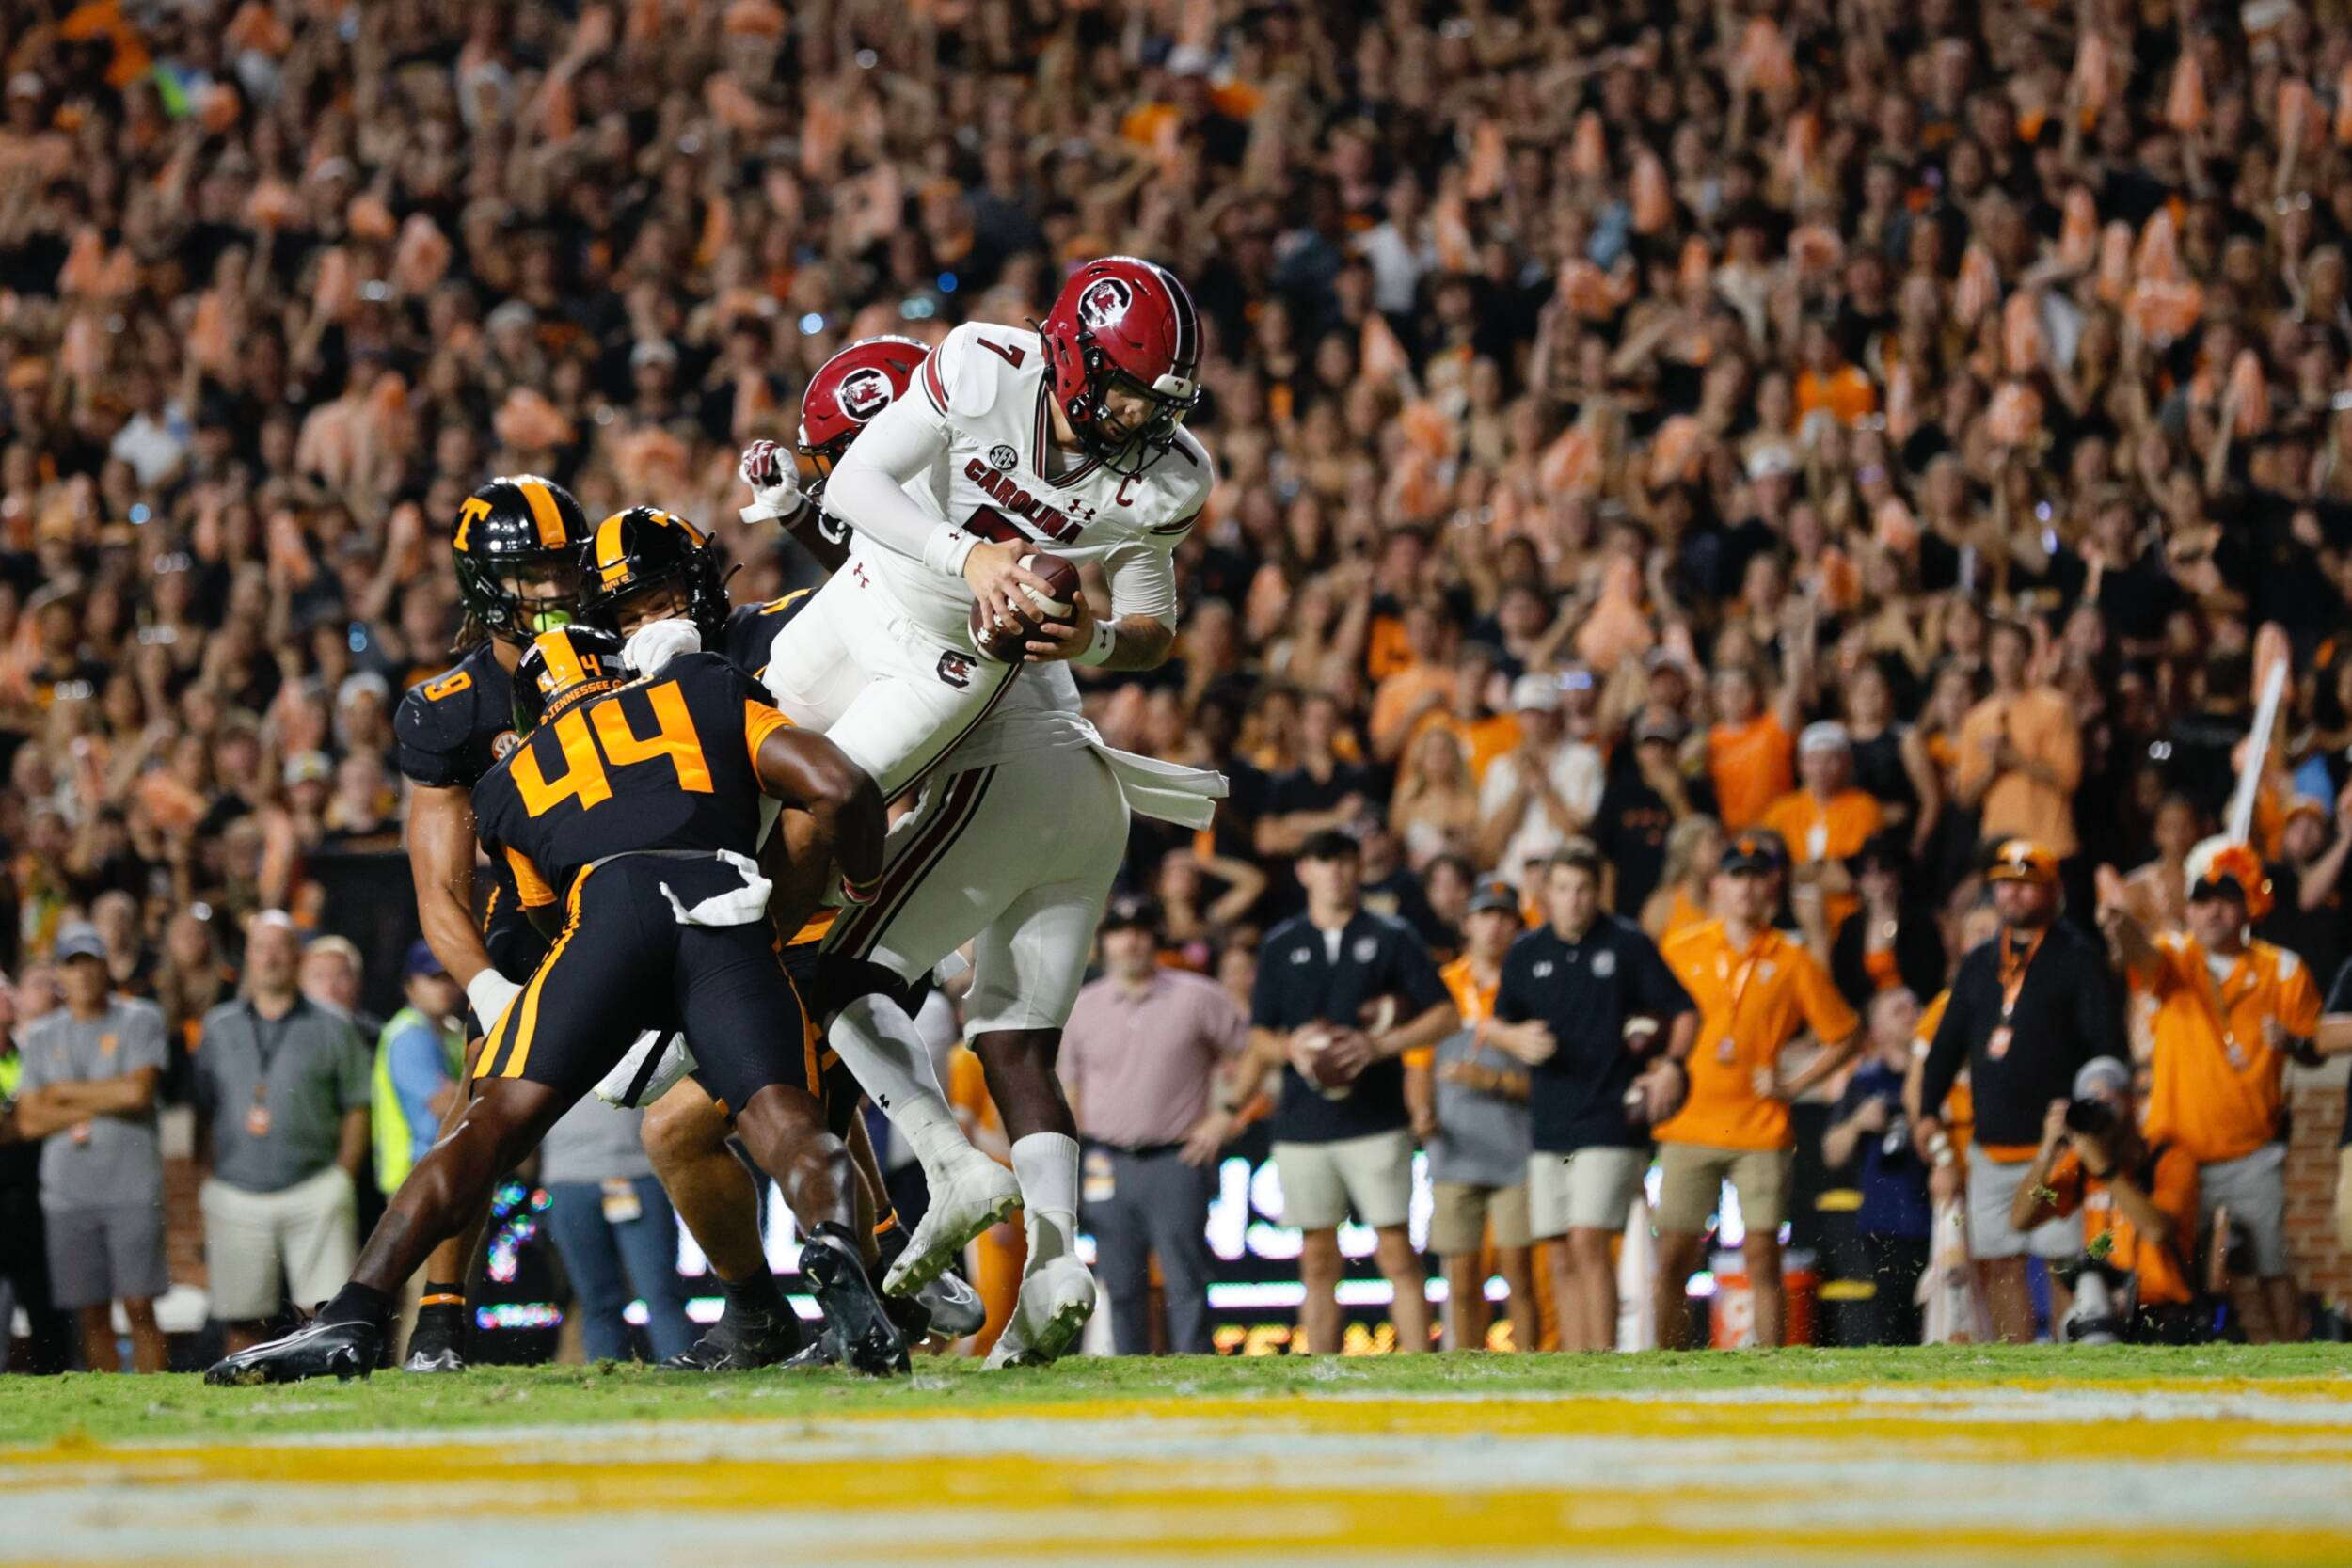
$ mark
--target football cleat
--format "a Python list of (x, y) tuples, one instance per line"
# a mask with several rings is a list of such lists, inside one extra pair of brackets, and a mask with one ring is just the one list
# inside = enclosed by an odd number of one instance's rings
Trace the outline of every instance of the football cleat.
[(1024, 1277), (1014, 1313), (986, 1361), (986, 1369), (1048, 1365), (1065, 1355), (1077, 1341), (1096, 1305), (1096, 1285), (1089, 1271), (1074, 1257), (1065, 1255), (1051, 1259)]
[(1018, 1184), (1009, 1170), (974, 1150), (965, 1150), (946, 1164), (944, 1176), (932, 1185), (930, 1205), (884, 1280), (884, 1291), (891, 1295), (911, 1295), (936, 1279), (960, 1258), (965, 1245), (991, 1227), (1009, 1218), (1021, 1203)]
[(463, 1307), (443, 1306), (420, 1307), (400, 1369), (405, 1373), (435, 1374), (464, 1371), (468, 1366), (463, 1354), (465, 1321)]
[(834, 1234), (819, 1233), (808, 1239), (801, 1256), (801, 1269), (810, 1279), (826, 1318), (829, 1336), (836, 1336), (843, 1358), (856, 1370), (872, 1376), (907, 1372), (911, 1368), (905, 1343), (875, 1291), (859, 1257), (849, 1243)]
[(955, 1340), (977, 1333), (986, 1322), (986, 1306), (974, 1288), (952, 1268), (926, 1285), (912, 1299), (929, 1311), (929, 1331)]
[(204, 1382), (218, 1386), (288, 1383), (330, 1376), (342, 1380), (369, 1377), (380, 1358), (386, 1335), (383, 1326), (365, 1321), (313, 1322), (283, 1337), (228, 1356), (205, 1370)]
[(730, 1309), (689, 1349), (658, 1364), (662, 1370), (707, 1372), (740, 1371), (789, 1363), (809, 1345), (797, 1317), (780, 1319), (734, 1312)]

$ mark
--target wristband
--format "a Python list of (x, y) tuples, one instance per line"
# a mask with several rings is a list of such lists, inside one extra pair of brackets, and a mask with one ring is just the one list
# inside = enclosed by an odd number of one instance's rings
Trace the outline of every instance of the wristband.
[(969, 556), (980, 541), (974, 535), (954, 526), (942, 526), (933, 530), (924, 542), (922, 556), (925, 565), (946, 576), (961, 577)]
[(877, 895), (882, 879), (879, 873), (872, 879), (863, 883), (855, 881), (845, 873), (840, 879), (840, 890), (843, 899), (849, 904), (854, 906), (864, 906), (871, 903)]
[(1073, 657), (1072, 662), (1091, 667), (1100, 667), (1107, 662), (1116, 645), (1117, 634), (1112, 625), (1099, 620), (1095, 623), (1089, 647)]

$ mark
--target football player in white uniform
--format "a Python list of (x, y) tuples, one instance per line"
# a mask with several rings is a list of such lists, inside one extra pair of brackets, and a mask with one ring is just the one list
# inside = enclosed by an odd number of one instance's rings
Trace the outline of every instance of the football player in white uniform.
[[(1053, 1064), (1103, 904), (1124, 850), (1129, 809), (1205, 826), (1222, 780), (1108, 751), (1083, 719), (1063, 658), (1139, 670), (1162, 661), (1173, 638), (1173, 547), (1189, 529), (1212, 483), (1207, 454), (1180, 426), (1192, 400), (1197, 336), (1189, 299), (1173, 277), (1148, 263), (1115, 258), (1079, 269), (1038, 334), (985, 325), (958, 328), (914, 378), (918, 390), (877, 413), (832, 473), (825, 505), (856, 527), (848, 565), (776, 639), (766, 679), (787, 715), (823, 730), (890, 789), (929, 774), (915, 809), (894, 831), (892, 855), (869, 905), (844, 912), (824, 938), (830, 954), (915, 981), (969, 938), (977, 969), (966, 1025), (1012, 1142), (1015, 1181), (964, 1141), (903, 1006), (887, 993), (864, 996), (843, 1008), (828, 1038), (923, 1161), (933, 1204), (888, 1281), (892, 1291), (913, 1291), (941, 1272), (973, 1235), (1024, 1204), (1030, 1240), (1020, 1305), (991, 1364), (1054, 1360), (1073, 1343), (1094, 1306), (1094, 1284), (1074, 1252), (1079, 1147)], [(1033, 673), (986, 659), (966, 629), (975, 594), (1038, 581), (1015, 561), (1035, 550), (1104, 562), (1115, 618), (1102, 622), (1084, 605), (1030, 641)], [(756, 500), (747, 518), (796, 515), (789, 471), (771, 449), (753, 449), (743, 466)], [(899, 508), (933, 531), (910, 552), (868, 538), (866, 515)], [(924, 553), (963, 562), (969, 589), (925, 563)], [(918, 496), (968, 525), (946, 525)], [(870, 657), (887, 673), (868, 676), (856, 661)]]

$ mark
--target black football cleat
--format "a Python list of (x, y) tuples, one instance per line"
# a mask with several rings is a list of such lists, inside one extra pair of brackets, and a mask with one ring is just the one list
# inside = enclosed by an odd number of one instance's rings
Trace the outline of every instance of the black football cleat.
[[(986, 1323), (986, 1307), (975, 1289), (953, 1267), (919, 1290), (912, 1300), (929, 1311), (929, 1331), (956, 1340), (977, 1333)], [(910, 1298), (892, 1297), (887, 1300), (895, 1302)]]
[(205, 1370), (204, 1382), (218, 1386), (288, 1383), (330, 1376), (342, 1380), (369, 1377), (382, 1355), (386, 1332), (382, 1326), (367, 1321), (313, 1322), (281, 1338), (228, 1356)]
[(787, 1315), (780, 1319), (728, 1310), (688, 1350), (659, 1363), (661, 1370), (704, 1372), (732, 1372), (787, 1364), (803, 1351), (807, 1341), (798, 1319)]
[(812, 1280), (831, 1335), (837, 1335), (843, 1359), (857, 1371), (877, 1376), (909, 1372), (910, 1362), (906, 1345), (874, 1289), (863, 1264), (850, 1243), (835, 1235), (821, 1232), (809, 1238), (802, 1253), (801, 1269)]
[(429, 1306), (420, 1310), (410, 1335), (406, 1354), (400, 1367), (405, 1373), (430, 1374), (459, 1372), (468, 1368), (464, 1354), (464, 1308)]

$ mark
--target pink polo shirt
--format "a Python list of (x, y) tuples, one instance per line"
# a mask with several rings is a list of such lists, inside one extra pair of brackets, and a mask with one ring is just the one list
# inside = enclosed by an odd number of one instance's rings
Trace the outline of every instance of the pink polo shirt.
[(1079, 1132), (1086, 1137), (1126, 1148), (1181, 1142), (1209, 1110), (1212, 1079), (1220, 1063), (1239, 1054), (1247, 1043), (1248, 1021), (1242, 1009), (1213, 981), (1196, 974), (1161, 969), (1138, 991), (1105, 976), (1081, 990), (1064, 1032), (1058, 1069), (1075, 1102)]

